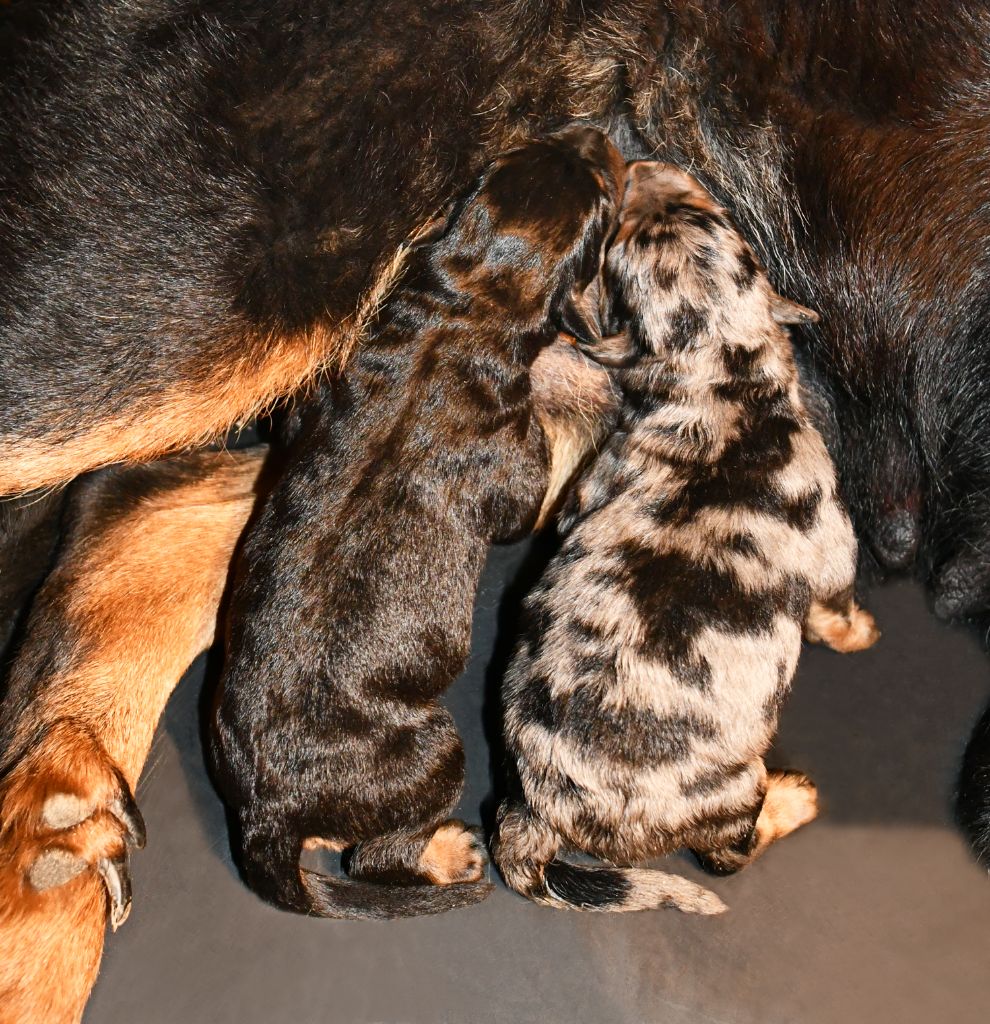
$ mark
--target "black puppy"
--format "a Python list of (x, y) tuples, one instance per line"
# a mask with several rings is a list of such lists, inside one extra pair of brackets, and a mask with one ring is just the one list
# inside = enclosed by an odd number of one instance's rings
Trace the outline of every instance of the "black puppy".
[[(449, 820), (462, 786), (463, 750), (451, 717), (436, 699), (462, 670), (468, 654), (474, 593), (489, 543), (514, 537), (533, 525), (546, 496), (552, 452), (532, 399), (531, 367), (598, 268), (602, 243), (613, 222), (624, 171), (621, 159), (602, 133), (578, 127), (499, 157), (452, 214), (442, 236), (413, 246), (399, 287), (384, 304), (343, 379), (325, 387), (303, 418), (304, 434), (330, 443), (302, 444), (294, 453), (289, 480), (266, 505), (245, 549), (219, 710), (215, 758), (224, 793), (239, 817), (245, 879), (266, 900), (297, 911), (331, 917), (395, 917), (437, 912), (478, 901), (488, 895), (483, 844), (461, 822)], [(347, 881), (300, 869), (300, 853), (307, 844), (352, 851)], [(271, 558), (276, 537), (282, 559)]]

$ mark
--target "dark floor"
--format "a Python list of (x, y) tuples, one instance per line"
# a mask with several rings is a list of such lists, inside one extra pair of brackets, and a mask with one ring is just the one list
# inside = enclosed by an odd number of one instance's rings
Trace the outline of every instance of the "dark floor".
[[(134, 860), (135, 905), (130, 921), (109, 940), (104, 966), (86, 1018), (88, 1024), (340, 1024), (465, 1022), (469, 1024), (684, 1024), (700, 1022), (771, 1024), (928, 1024), (984, 1022), (990, 1002), (990, 880), (971, 861), (949, 818), (954, 774), (966, 735), (986, 699), (989, 664), (972, 633), (939, 625), (928, 613), (922, 592), (901, 582), (874, 592), (869, 603), (885, 634), (872, 652), (845, 657), (817, 649), (806, 649), (771, 764), (806, 768), (818, 782), (826, 806), (821, 820), (782, 842), (752, 868), (735, 878), (707, 880), (731, 907), (721, 918), (693, 918), (669, 911), (623, 916), (587, 916), (536, 908), (499, 887), (484, 905), (439, 917), (389, 923), (334, 922), (293, 917), (260, 903), (239, 881), (231, 862), (223, 809), (204, 772), (198, 706), (205, 671), (201, 663), (187, 676), (169, 706), (138, 795), (149, 828), (149, 847)], [(524, 553), (518, 548), (495, 551), (478, 597), (474, 658), (450, 696), (468, 748), (469, 767), (463, 814), (476, 821), (489, 787), (489, 758), (482, 722), (483, 693), (496, 646), (496, 621), (507, 619), (502, 583), (515, 575)], [(703, 878), (688, 857), (674, 859), (678, 872)]]

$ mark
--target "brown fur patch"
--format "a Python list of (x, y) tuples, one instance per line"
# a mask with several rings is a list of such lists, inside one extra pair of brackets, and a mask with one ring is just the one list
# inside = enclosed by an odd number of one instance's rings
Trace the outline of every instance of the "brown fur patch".
[(69, 434), (58, 431), (42, 438), (10, 436), (0, 440), (0, 496), (64, 484), (85, 471), (119, 462), (152, 460), (177, 450), (209, 443), (223, 436), (234, 424), (246, 422), (270, 410), (279, 400), (309, 388), (321, 372), (340, 372), (368, 324), (398, 280), (408, 249), (401, 245), (376, 276), (352, 316), (335, 328), (319, 323), (300, 333), (240, 339), (232, 348), (242, 354), (234, 361), (219, 361), (209, 381), (184, 380), (171, 394), (155, 392), (153, 409), (137, 405), (126, 416), (97, 422), (83, 433)]
[(336, 853), (342, 852), (346, 848), (344, 843), (327, 838), (315, 836), (307, 838), (303, 842), (303, 849), (310, 850), (324, 849)]
[(534, 411), (546, 437), (550, 455), (550, 470), (547, 491), (537, 519), (536, 530), (544, 527), (557, 510), (563, 493), (605, 436), (618, 407), (618, 398), (607, 372), (579, 353), (571, 342), (562, 336), (558, 341), (544, 349), (533, 364), (531, 375)]
[(245, 422), (270, 408), (276, 401), (311, 380), (340, 343), (337, 335), (320, 326), (294, 337), (268, 339), (256, 344), (243, 343), (245, 357), (236, 363), (220, 364), (211, 380), (199, 382), (184, 381), (171, 393), (156, 393), (154, 409), (137, 407), (125, 417), (100, 421), (82, 433), (68, 434), (58, 431), (39, 439), (10, 436), (0, 441), (0, 494), (14, 494), (37, 488), (59, 486), (85, 471), (119, 462), (153, 460), (176, 450), (215, 441), (235, 423)]

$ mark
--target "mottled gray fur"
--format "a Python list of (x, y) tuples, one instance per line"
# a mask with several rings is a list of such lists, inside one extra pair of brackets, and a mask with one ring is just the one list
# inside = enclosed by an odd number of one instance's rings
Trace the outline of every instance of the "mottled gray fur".
[(797, 664), (802, 634), (843, 651), (868, 647), (878, 636), (872, 618), (852, 600), (857, 548), (827, 449), (804, 409), (786, 323), (809, 322), (816, 314), (780, 297), (725, 212), (694, 179), (668, 164), (631, 163), (620, 226), (606, 257), (598, 296), (585, 309), (590, 335), (606, 335), (587, 350), (614, 369), (623, 404), (619, 426), (563, 508), (563, 545), (525, 606), (524, 631), (507, 676), (505, 722), (508, 747), (516, 769), (512, 792), (501, 808), (495, 859), (511, 887), (537, 901), (582, 909), (631, 910), (666, 905), (704, 914), (725, 909), (718, 897), (686, 880), (656, 871), (580, 866), (559, 859), (561, 850), (579, 850), (619, 866), (688, 847), (716, 872), (737, 870), (778, 838), (814, 817), (817, 797), (810, 781), (795, 773), (767, 773), (763, 760)]

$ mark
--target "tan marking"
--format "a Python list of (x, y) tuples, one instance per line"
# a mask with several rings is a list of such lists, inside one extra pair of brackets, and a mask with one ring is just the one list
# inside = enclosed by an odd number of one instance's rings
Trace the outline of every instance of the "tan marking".
[(340, 853), (346, 848), (346, 844), (339, 841), (321, 837), (315, 836), (307, 838), (303, 841), (303, 849), (310, 850), (324, 849), (336, 853)]
[(64, 484), (84, 472), (118, 462), (152, 460), (181, 449), (200, 446), (222, 437), (234, 424), (246, 422), (271, 410), (278, 401), (311, 387), (321, 372), (341, 372), (373, 316), (396, 284), (409, 248), (402, 245), (378, 274), (352, 315), (335, 328), (319, 323), (298, 334), (251, 336), (247, 328), (230, 342), (230, 348), (242, 354), (235, 360), (219, 361), (211, 378), (204, 380), (181, 379), (171, 391), (157, 391), (145, 402), (136, 401), (124, 416), (96, 423), (81, 433), (53, 427), (48, 436), (39, 439), (10, 435), (0, 440), (0, 496)]
[(818, 813), (817, 789), (807, 776), (796, 772), (772, 772), (768, 774), (766, 795), (756, 825), (756, 844), (752, 855), (753, 859), (764, 851), (769, 845), (815, 819)]
[(841, 653), (849, 653), (868, 649), (880, 638), (880, 632), (872, 615), (852, 602), (847, 613), (840, 613), (817, 602), (813, 602), (809, 610), (804, 631), (806, 639), (811, 642), (820, 642)]
[(556, 511), (564, 491), (603, 438), (618, 399), (607, 373), (574, 350), (573, 344), (562, 337), (543, 350), (534, 363), (530, 374), (534, 412), (546, 437), (550, 456), (549, 483), (535, 528), (542, 529)]
[(479, 881), (483, 877), (486, 859), (476, 837), (459, 822), (453, 821), (441, 825), (436, 831), (420, 857), (419, 868), (433, 884), (442, 885)]
[(183, 381), (172, 390), (154, 393), (152, 409), (145, 403), (136, 403), (124, 417), (97, 422), (83, 432), (73, 433), (55, 427), (47, 438), (37, 439), (9, 436), (0, 441), (0, 494), (13, 494), (37, 488), (58, 486), (89, 470), (122, 461), (149, 461), (180, 449), (209, 443), (223, 436), (231, 425), (249, 420), (269, 410), (280, 398), (305, 386), (315, 376), (327, 358), (339, 345), (338, 335), (321, 327), (295, 337), (242, 343), (247, 355), (235, 363), (219, 364), (212, 379), (200, 382)]

